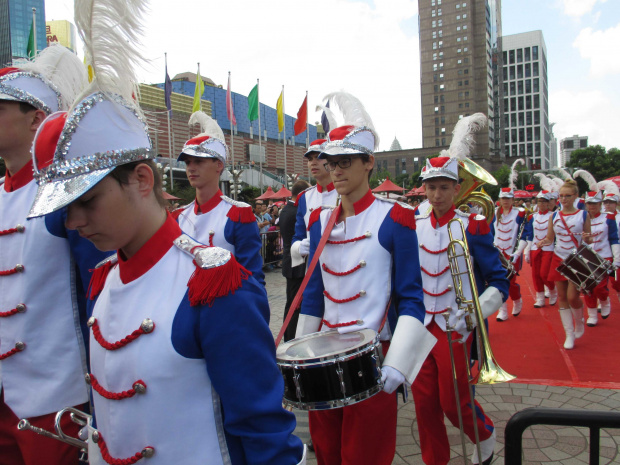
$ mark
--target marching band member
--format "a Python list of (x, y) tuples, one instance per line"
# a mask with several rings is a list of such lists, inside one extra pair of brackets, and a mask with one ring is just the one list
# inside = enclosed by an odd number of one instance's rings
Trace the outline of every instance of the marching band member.
[[(612, 181), (602, 181), (598, 184), (603, 186), (605, 193), (603, 204), (606, 213), (614, 215), (619, 230), (620, 232), (620, 216), (617, 210), (617, 206), (620, 199), (620, 193), (617, 185)], [(620, 297), (620, 279), (618, 279), (618, 272), (616, 272), (610, 279), (613, 288), (618, 294), (619, 299)], [(606, 318), (608, 314), (603, 317)]]
[[(574, 178), (580, 177), (586, 181), (592, 190), (586, 193), (586, 210), (589, 216), (592, 238), (592, 249), (603, 258), (611, 262), (617, 267), (620, 266), (620, 245), (618, 239), (618, 227), (615, 214), (601, 214), (603, 197), (602, 192), (593, 176), (585, 170), (578, 170), (573, 174)], [(605, 275), (599, 284), (589, 294), (585, 294), (584, 298), (588, 314), (586, 324), (591, 327), (596, 326), (598, 319), (598, 303), (600, 302), (601, 315), (604, 320), (609, 316), (611, 305), (609, 298), (608, 275)]]
[[(527, 235), (527, 224), (525, 216), (525, 210), (521, 208), (514, 208), (514, 187), (518, 174), (515, 169), (517, 164), (524, 163), (523, 159), (517, 159), (511, 167), (510, 187), (501, 189), (499, 196), (500, 207), (496, 211), (494, 225), (494, 244), (507, 259), (511, 260), (518, 272), (522, 266), (522, 254), (527, 245), (526, 239)], [(523, 302), (521, 296), (520, 288), (515, 274), (510, 281), (510, 297), (513, 302), (512, 316), (518, 316), (522, 309)], [(503, 302), (496, 319), (501, 322), (508, 320), (507, 302)]]
[[(282, 408), (283, 381), (276, 364), (273, 337), (264, 318), (269, 306), (265, 290), (226, 249), (204, 245), (187, 236), (164, 207), (160, 179), (152, 159), (155, 155), (146, 124), (133, 97), (136, 78), (131, 68), (139, 56), (134, 46), (139, 18), (119, 23), (128, 8), (135, 14), (143, 12), (144, 2), (136, 0), (133, 4), (109, 3), (91, 11), (92, 4), (85, 2), (76, 4), (76, 23), (95, 68), (95, 80), (70, 111), (64, 127), (57, 127), (60, 141), (52, 164), (40, 173), (38, 191), (30, 216), (48, 215), (66, 205), (68, 209), (66, 224), (103, 250), (117, 250), (116, 255), (97, 266), (89, 287), (90, 371), (86, 381), (92, 386), (97, 430), (89, 433), (89, 455), (92, 463), (134, 463), (146, 457), (149, 465), (192, 464), (272, 464), (291, 465), (305, 462), (304, 446), (292, 433), (295, 427), (295, 416)], [(38, 138), (50, 137), (45, 130)]]
[(200, 111), (192, 114), (188, 125), (201, 124), (201, 134), (187, 141), (177, 160), (186, 163), (186, 172), (190, 185), (196, 189), (196, 199), (185, 207), (174, 212), (182, 229), (199, 241), (229, 250), (246, 269), (252, 272), (253, 276), (264, 286), (265, 282), (262, 266), (261, 249), (262, 245), (257, 223), (251, 206), (243, 202), (236, 201), (222, 194), (219, 187), (220, 177), (225, 167), (229, 150), (225, 142), (224, 134), (218, 124), (205, 113)]
[(405, 382), (411, 383), (435, 341), (422, 324), (424, 309), (414, 211), (406, 205), (376, 198), (369, 188), (369, 175), (373, 168), (377, 138), (365, 111), (361, 110), (362, 119), (352, 120), (345, 108), (361, 108), (361, 103), (350, 94), (338, 93), (328, 95), (345, 113), (345, 121), (353, 124), (332, 129), (319, 158), (327, 160), (326, 165), (342, 203), (334, 210), (323, 207), (313, 210), (309, 220), (310, 247), (309, 260), (314, 256), (319, 241), (332, 214), (338, 215), (328, 241), (304, 293), (296, 337), (318, 331), (336, 330), (341, 334), (368, 328), (377, 331), (387, 353), (382, 367), (383, 391), (364, 401), (338, 409), (309, 412), (310, 430), (319, 465), (361, 464), (390, 465), (395, 455), (397, 404), (395, 389)]
[[(324, 167), (324, 160), (318, 158), (326, 141), (325, 139), (318, 139), (312, 142), (308, 150), (304, 155), (306, 159), (309, 171), (316, 181), (316, 185), (304, 190), (297, 199), (297, 212), (295, 228), (295, 234), (292, 240), (291, 253), (292, 267), (302, 264), (309, 251), (309, 239), (307, 231), (309, 218), (312, 212), (323, 205), (328, 206), (336, 206), (338, 194), (335, 189), (329, 173)], [(332, 127), (336, 127), (335, 123)]]
[[(0, 334), (0, 465), (68, 464), (77, 465), (78, 461), (77, 449), (70, 445), (39, 436), (29, 431), (18, 431), (17, 422), (26, 416), (35, 427), (53, 428), (56, 411), (68, 406), (81, 406), (88, 402), (88, 391), (82, 380), (86, 371), (85, 335), (80, 330), (86, 323), (85, 295), (90, 271), (103, 257), (89, 242), (64, 227), (66, 211), (61, 210), (45, 219), (26, 220), (37, 190), (34, 174), (49, 163), (55, 147), (55, 141), (38, 140), (36, 160), (31, 158), (31, 149), (35, 133), (44, 125), (62, 124), (66, 115), (62, 113), (87, 82), (86, 68), (74, 53), (59, 45), (45, 48), (36, 59), (17, 68), (0, 69), (0, 154), (7, 168), (6, 178), (0, 184)], [(68, 434), (76, 434), (78, 427), (74, 422), (62, 423)]]
[(549, 225), (546, 238), (538, 242), (537, 247), (542, 248), (548, 245), (554, 244), (554, 254), (552, 258), (548, 279), (555, 282), (558, 293), (559, 311), (566, 336), (564, 348), (573, 349), (575, 339), (579, 338), (584, 334), (583, 305), (577, 287), (560, 273), (557, 270), (558, 265), (567, 258), (571, 251), (579, 247), (583, 239), (589, 243), (587, 236), (590, 232), (590, 221), (586, 212), (574, 207), (574, 199), (580, 195), (577, 184), (573, 179), (565, 182), (559, 193), (562, 209), (554, 213)]
[[(459, 427), (457, 408), (461, 408), (464, 433), (475, 443), (475, 427), (478, 429), (482, 456), (480, 461), (476, 449), (472, 458), (473, 463), (491, 464), (495, 442), (495, 429), (492, 421), (484, 412), (478, 402), (474, 402), (478, 426), (473, 424), (471, 403), (468, 386), (469, 378), (463, 351), (469, 355), (473, 338), (458, 307), (451, 274), (447, 251), (449, 242), (448, 221), (458, 218), (463, 224), (467, 237), (461, 237), (461, 230), (453, 224), (449, 225), (456, 239), (466, 240), (474, 266), (476, 283), (483, 314), (485, 318), (496, 312), (508, 297), (509, 283), (499, 258), (499, 251), (493, 245), (493, 237), (484, 215), (464, 213), (454, 207), (455, 199), (460, 190), (458, 159), (445, 156), (428, 159), (422, 177), (427, 196), (432, 208), (431, 212), (421, 214), (416, 217), (417, 232), (420, 239), (422, 280), (424, 285), (425, 325), (438, 341), (427, 358), (412, 386), (418, 424), (423, 461), (427, 464), (444, 465), (450, 461), (450, 447), (444, 422), (444, 413), (454, 426)], [(456, 403), (449, 343), (446, 334), (445, 312), (450, 312), (449, 322), (456, 330), (452, 335), (452, 340), (461, 339), (465, 344), (453, 344), (455, 367), (458, 380), (459, 404)], [(471, 288), (467, 279), (463, 277), (463, 285), (466, 299), (471, 299)], [(449, 151), (444, 151), (441, 155), (455, 153), (454, 146), (459, 141), (453, 140)], [(477, 115), (459, 120), (457, 125), (466, 124)], [(465, 262), (460, 260), (461, 271), (465, 269)]]

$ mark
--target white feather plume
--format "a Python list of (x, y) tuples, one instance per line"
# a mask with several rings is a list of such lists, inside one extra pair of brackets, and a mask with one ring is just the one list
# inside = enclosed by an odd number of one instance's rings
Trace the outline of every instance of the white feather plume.
[(460, 160), (467, 158), (471, 152), (475, 145), (475, 139), (474, 134), (484, 128), (487, 123), (487, 117), (482, 113), (477, 113), (460, 119), (454, 127), (452, 140), (448, 151), (442, 150), (441, 156), (455, 157)]
[(575, 179), (579, 177), (583, 179), (588, 185), (590, 191), (598, 192), (599, 188), (597, 182), (591, 173), (585, 170), (578, 170), (573, 173), (573, 178)]
[(609, 180), (599, 181), (598, 186), (599, 190), (603, 190), (606, 194), (612, 193), (612, 194), (620, 196), (620, 190), (615, 182)]
[(189, 120), (189, 126), (192, 126), (196, 124), (199, 124), (201, 128), (201, 134), (198, 136), (208, 136), (225, 141), (224, 133), (220, 127), (217, 122), (208, 115), (202, 111), (197, 111), (192, 114)]
[(135, 71), (136, 67), (144, 62), (139, 47), (143, 32), (142, 18), (148, 4), (147, 0), (75, 0), (75, 22), (80, 35), (84, 43), (85, 53), (89, 55), (94, 73), (93, 81), (78, 99), (82, 98), (96, 91), (121, 95), (127, 102), (131, 102), (138, 97), (138, 81)]
[(33, 72), (41, 75), (48, 79), (55, 87), (61, 95), (61, 106), (60, 110), (67, 110), (76, 98), (84, 89), (88, 83), (88, 80), (86, 68), (77, 55), (65, 47), (58, 44), (52, 44), (41, 51), (34, 60), (20, 65), (20, 69)]
[(565, 181), (573, 180), (573, 177), (567, 171), (562, 168), (558, 168), (560, 167), (554, 169), (559, 172), (561, 178)]
[(343, 116), (345, 125), (352, 125), (360, 127), (365, 126), (371, 129), (375, 136), (375, 151), (378, 147), (379, 143), (379, 138), (371, 118), (365, 109), (361, 101), (351, 94), (343, 91), (329, 93), (323, 99), (324, 102), (332, 102), (336, 104)]
[(565, 181), (564, 180), (553, 175), (549, 175), (549, 178), (555, 183), (556, 187), (556, 191), (559, 192), (559, 189), (563, 186)]
[(539, 179), (539, 183), (541, 187), (542, 190), (545, 190), (549, 192), (555, 192), (557, 191), (557, 187), (553, 180), (549, 178), (542, 173), (537, 173), (533, 176)]
[(525, 165), (525, 160), (521, 158), (516, 160), (515, 160), (511, 167), (511, 172), (509, 180), (509, 186), (511, 189), (515, 189), (519, 174), (516, 170), (516, 167), (520, 164), (521, 164)]
[(322, 111), (324, 112), (329, 124), (330, 130), (335, 128), (338, 127), (336, 116), (332, 110), (324, 105), (318, 104), (316, 107), (316, 111)]

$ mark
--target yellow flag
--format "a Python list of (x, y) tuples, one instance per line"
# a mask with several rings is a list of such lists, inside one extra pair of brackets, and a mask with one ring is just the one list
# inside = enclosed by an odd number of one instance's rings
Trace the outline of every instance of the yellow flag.
[(195, 91), (193, 103), (193, 112), (201, 111), (201, 98), (204, 92), (204, 82), (200, 76), (199, 67), (197, 72)]
[(277, 111), (278, 125), (279, 132), (283, 132), (285, 123), (284, 110), (284, 100), (283, 89), (277, 101), (276, 108)]

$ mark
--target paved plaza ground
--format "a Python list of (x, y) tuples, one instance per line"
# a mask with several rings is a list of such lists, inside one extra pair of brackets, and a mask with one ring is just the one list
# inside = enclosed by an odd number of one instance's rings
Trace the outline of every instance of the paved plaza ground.
[[(530, 407), (542, 407), (615, 411), (620, 412), (620, 390), (572, 388), (531, 384), (505, 383), (488, 386), (477, 386), (475, 396), (497, 427), (497, 440), (494, 464), (504, 464), (504, 429), (507, 422), (514, 413)], [(523, 464), (551, 464), (579, 465), (589, 463), (589, 429), (560, 426), (535, 426), (525, 431), (523, 439)], [(398, 419), (396, 455), (393, 464), (403, 464), (414, 465), (423, 464), (418, 440), (417, 423), (414, 405), (411, 400), (404, 405), (400, 399)], [(285, 302), (286, 282), (278, 269), (266, 272), (267, 291), (271, 308), (271, 329), (275, 336), (281, 327)], [(600, 464), (620, 463), (620, 423), (617, 429), (602, 430), (600, 442)], [(452, 459), (449, 464), (464, 464), (458, 428), (448, 426), (448, 432), (452, 449)], [(307, 412), (295, 411), (298, 423), (296, 433), (305, 443), (309, 438)], [(310, 452), (308, 465), (317, 465), (314, 455)], [(473, 446), (468, 444), (468, 455), (473, 451)]]

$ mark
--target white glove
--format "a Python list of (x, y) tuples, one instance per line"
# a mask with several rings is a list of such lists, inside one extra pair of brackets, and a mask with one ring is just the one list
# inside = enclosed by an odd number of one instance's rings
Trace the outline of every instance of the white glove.
[(530, 261), (530, 255), (531, 251), (532, 241), (527, 241), (527, 246), (524, 251), (524, 259), (529, 265)]
[(489, 317), (499, 310), (503, 302), (502, 295), (498, 289), (490, 285), (479, 297), (479, 301), (481, 308), (482, 315), (485, 319)]
[(295, 338), (298, 338), (308, 334), (313, 333), (318, 331), (321, 323), (321, 318), (312, 316), (310, 315), (300, 314), (298, 320), (296, 331)]
[(512, 260), (512, 263), (516, 263), (516, 262), (523, 252), (527, 245), (527, 241), (523, 240), (520, 240), (518, 248), (511, 256)]
[(617, 267), (620, 267), (620, 244), (612, 244), (611, 246), (613, 257), (613, 265)]
[(300, 242), (299, 250), (298, 250), (300, 255), (306, 257), (309, 253), (310, 245), (310, 241), (307, 237), (301, 241)]
[(381, 369), (381, 380), (384, 385), (383, 390), (389, 394), (392, 394), (399, 386), (405, 382), (405, 376), (401, 372), (396, 369), (389, 366), (384, 365)]
[[(453, 330), (457, 332), (463, 336), (461, 340), (463, 343), (466, 339), (470, 332), (467, 328), (467, 324), (465, 316), (469, 313), (464, 310), (465, 309), (460, 309), (455, 313), (454, 318), (450, 318), (453, 322)], [(476, 319), (474, 315), (473, 314), (470, 319), (474, 328), (476, 325)]]
[(291, 246), (290, 250), (291, 260), (291, 266), (293, 267), (298, 266), (304, 263), (304, 257), (309, 254), (309, 238), (302, 239), (304, 240), (294, 242)]

